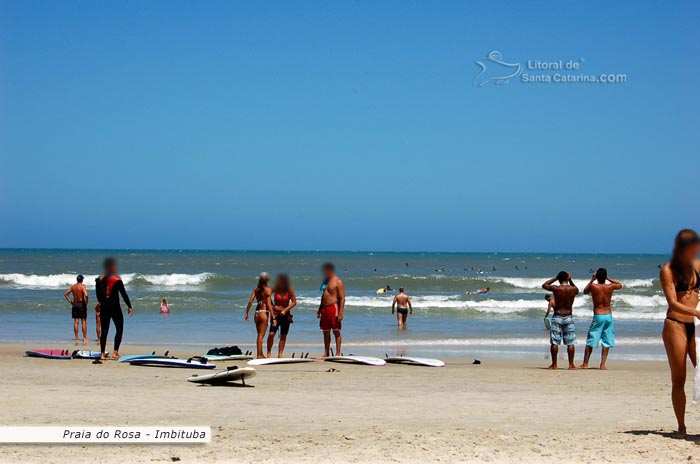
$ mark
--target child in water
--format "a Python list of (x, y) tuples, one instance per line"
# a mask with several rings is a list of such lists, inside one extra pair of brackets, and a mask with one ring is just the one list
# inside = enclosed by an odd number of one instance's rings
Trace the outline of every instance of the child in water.
[(164, 316), (168, 315), (169, 313), (169, 309), (168, 302), (166, 298), (163, 298), (162, 301), (160, 309), (160, 314)]

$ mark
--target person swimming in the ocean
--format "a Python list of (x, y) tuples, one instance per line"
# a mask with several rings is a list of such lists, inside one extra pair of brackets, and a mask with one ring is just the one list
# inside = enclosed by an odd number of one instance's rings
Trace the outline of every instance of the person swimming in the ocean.
[(392, 316), (395, 312), (395, 307), (399, 306), (396, 308), (398, 327), (401, 328), (407, 328), (407, 319), (410, 309), (410, 314), (413, 315), (413, 310), (410, 296), (406, 294), (403, 287), (399, 287), (399, 292), (394, 298), (392, 304)]
[(486, 288), (482, 288), (475, 292), (469, 292), (466, 294), (471, 295), (482, 295), (486, 294), (490, 291), (490, 287), (484, 287)]

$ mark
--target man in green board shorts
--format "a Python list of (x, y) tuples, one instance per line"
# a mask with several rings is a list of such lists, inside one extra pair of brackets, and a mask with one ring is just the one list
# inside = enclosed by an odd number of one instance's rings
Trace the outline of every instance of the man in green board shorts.
[(583, 364), (579, 367), (586, 370), (593, 350), (602, 342), (602, 349), (600, 369), (605, 370), (609, 349), (615, 345), (615, 335), (613, 318), (612, 313), (611, 301), (614, 291), (622, 288), (622, 283), (608, 277), (606, 268), (601, 268), (592, 276), (590, 281), (584, 289), (584, 294), (590, 294), (592, 298), (594, 306), (594, 316), (588, 333)]

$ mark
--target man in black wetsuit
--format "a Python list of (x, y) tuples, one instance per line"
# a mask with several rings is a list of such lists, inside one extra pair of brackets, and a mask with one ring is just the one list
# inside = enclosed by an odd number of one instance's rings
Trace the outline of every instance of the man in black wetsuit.
[(122, 339), (124, 319), (119, 297), (120, 294), (127, 306), (129, 316), (133, 316), (133, 309), (120, 276), (116, 273), (117, 269), (116, 260), (113, 258), (106, 258), (103, 265), (104, 269), (104, 273), (96, 279), (96, 293), (97, 299), (100, 305), (101, 319), (101, 334), (100, 338), (101, 360), (105, 360), (106, 345), (108, 333), (110, 325), (110, 320), (114, 321), (116, 332), (114, 340), (114, 350), (112, 356), (115, 360), (119, 358), (118, 350)]

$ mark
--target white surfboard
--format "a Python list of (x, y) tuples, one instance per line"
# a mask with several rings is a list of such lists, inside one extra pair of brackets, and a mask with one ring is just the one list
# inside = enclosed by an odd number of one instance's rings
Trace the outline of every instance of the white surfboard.
[(231, 369), (214, 373), (193, 376), (187, 379), (189, 382), (209, 384), (217, 384), (236, 381), (241, 381), (244, 385), (246, 379), (254, 377), (256, 374), (256, 370), (251, 367), (245, 367), (243, 368)]
[[(99, 359), (101, 355), (100, 351), (82, 350), (76, 350), (72, 352), (72, 357), (76, 359)], [(108, 352), (104, 354), (106, 357), (110, 356)]]
[(242, 355), (206, 355), (206, 354), (199, 357), (211, 361), (226, 361), (239, 360), (243, 361), (246, 360), (250, 360), (255, 357), (251, 355), (240, 354)]
[(128, 362), (132, 360), (139, 359), (160, 358), (166, 358), (168, 357), (164, 355), (148, 354), (141, 354), (139, 355), (130, 355), (122, 356), (119, 358), (119, 362)]
[(311, 358), (303, 358), (265, 358), (250, 360), (247, 364), (251, 366), (273, 365), (276, 364), (290, 364), (299, 363), (314, 362), (315, 360)]
[(382, 366), (386, 365), (386, 361), (382, 359), (374, 357), (360, 356), (333, 356), (325, 358), (325, 361), (331, 362), (335, 362), (361, 364), (373, 366)]
[(198, 361), (182, 359), (164, 358), (140, 358), (129, 361), (131, 365), (155, 367), (169, 367), (182, 368), (205, 369), (213, 369), (217, 366), (215, 364), (203, 363)]
[(444, 367), (446, 362), (436, 359), (429, 358), (409, 357), (389, 357), (385, 359), (387, 363), (406, 364), (413, 365), (417, 365), (431, 367)]

